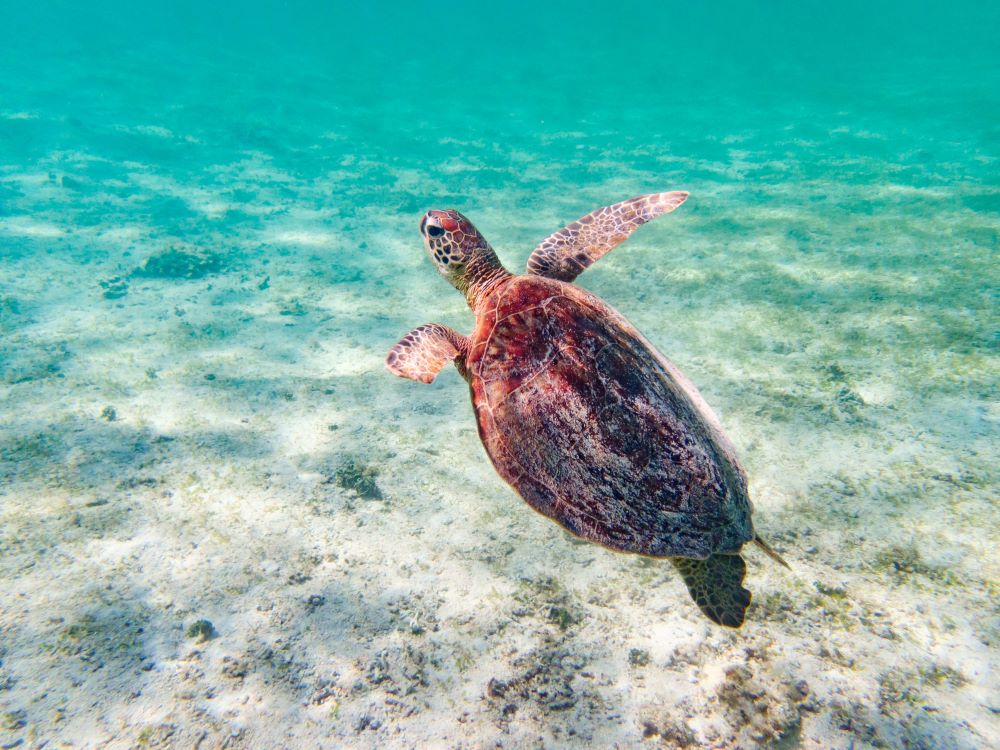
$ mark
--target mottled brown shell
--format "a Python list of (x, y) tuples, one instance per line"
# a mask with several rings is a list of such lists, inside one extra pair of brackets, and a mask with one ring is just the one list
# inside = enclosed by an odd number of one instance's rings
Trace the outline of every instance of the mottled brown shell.
[(714, 415), (691, 383), (610, 306), (582, 289), (560, 281), (534, 276), (512, 277), (493, 291), (480, 313), (464, 363), (482, 441), (498, 473), (536, 510), (560, 523), (571, 532), (615, 550), (655, 556), (706, 557), (715, 552), (734, 552), (753, 537), (745, 475)]

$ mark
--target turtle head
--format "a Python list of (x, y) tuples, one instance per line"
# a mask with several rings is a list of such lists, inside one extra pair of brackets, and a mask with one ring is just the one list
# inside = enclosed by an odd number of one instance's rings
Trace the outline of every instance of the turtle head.
[(499, 275), (506, 276), (507, 272), (502, 267), (493, 249), (471, 222), (457, 210), (429, 210), (420, 221), (420, 229), (427, 251), (438, 270), (451, 284), (468, 296), (472, 292), (478, 293), (481, 286)]

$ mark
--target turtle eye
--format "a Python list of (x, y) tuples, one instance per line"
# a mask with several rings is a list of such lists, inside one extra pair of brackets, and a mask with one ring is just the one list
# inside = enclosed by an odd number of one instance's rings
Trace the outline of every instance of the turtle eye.
[(442, 236), (446, 232), (443, 228), (439, 226), (432, 225), (427, 227), (427, 234), (431, 237), (438, 237)]

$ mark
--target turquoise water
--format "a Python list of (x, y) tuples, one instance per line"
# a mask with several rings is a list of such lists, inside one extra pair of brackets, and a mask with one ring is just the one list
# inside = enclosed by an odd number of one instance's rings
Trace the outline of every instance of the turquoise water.
[[(128, 746), (146, 733), (169, 745), (234, 735), (247, 746), (325, 742), (359, 746), (616, 743), (636, 748), (655, 736), (762, 747), (777, 737), (815, 746), (987, 747), (997, 735), (997, 498), (1000, 240), (1000, 9), (980, 3), (516, 4), (470, 10), (466, 3), (154, 4), (47, 2), (0, 10), (0, 572), (0, 693), (6, 736)], [(640, 231), (578, 280), (624, 313), (698, 384), (733, 438), (750, 474), (758, 525), (793, 564), (793, 575), (752, 560), (750, 624), (736, 635), (706, 630), (670, 572), (574, 544), (528, 509), (496, 478), (479, 446), (463, 382), (452, 371), (427, 388), (384, 372), (384, 352), (411, 327), (435, 320), (469, 332), (473, 318), (423, 254), (416, 223), (428, 207), (455, 207), (469, 215), (514, 271), (543, 236), (592, 209), (645, 192), (690, 190), (685, 206)], [(769, 729), (742, 718), (737, 704), (757, 688), (780, 721)], [(193, 657), (183, 629), (202, 616), (220, 633)], [(786, 696), (799, 677), (810, 682), (812, 707)], [(505, 696), (485, 686), (522, 675)]]

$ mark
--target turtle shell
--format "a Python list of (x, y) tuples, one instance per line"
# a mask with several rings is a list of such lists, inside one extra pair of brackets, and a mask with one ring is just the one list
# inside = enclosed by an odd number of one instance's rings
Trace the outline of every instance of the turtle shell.
[(619, 551), (655, 556), (704, 558), (716, 552), (734, 552), (754, 537), (745, 475), (717, 419), (691, 383), (640, 335), (626, 319), (597, 297), (571, 284), (535, 276), (518, 276), (496, 289), (479, 313), (465, 365), (482, 442), (498, 473), (535, 509), (577, 535)]

